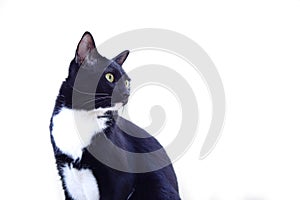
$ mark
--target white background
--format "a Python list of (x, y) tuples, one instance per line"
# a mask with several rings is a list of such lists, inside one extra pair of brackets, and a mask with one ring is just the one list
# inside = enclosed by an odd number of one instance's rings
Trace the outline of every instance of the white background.
[[(200, 122), (198, 135), (190, 150), (174, 165), (179, 178), (181, 197), (188, 200), (267, 200), (300, 199), (300, 155), (300, 128), (299, 124), (300, 114), (300, 68), (300, 0), (258, 0), (246, 1), (236, 0), (184, 1), (80, 1), (16, 1), (0, 0), (0, 48), (1, 70), (0, 77), (1, 101), (0, 150), (1, 154), (0, 177), (1, 190), (0, 199), (63, 199), (55, 167), (49, 136), (48, 125), (54, 103), (61, 81), (66, 77), (69, 62), (73, 57), (77, 43), (84, 31), (90, 30), (98, 44), (117, 34), (134, 29), (151, 27), (169, 29), (182, 33), (198, 43), (208, 54), (216, 65), (225, 87), (226, 99), (226, 119), (221, 138), (212, 153), (205, 160), (198, 160), (200, 150), (211, 116), (209, 96), (202, 80), (186, 73), (184, 77), (191, 82), (200, 82), (197, 97), (199, 101)], [(156, 90), (150, 87), (133, 96), (129, 108), (133, 121), (142, 126), (149, 124), (149, 106), (141, 112), (136, 112), (137, 108), (152, 97)], [(179, 119), (180, 111), (173, 97), (166, 91), (162, 98), (162, 106), (168, 97), (174, 108), (166, 108), (170, 121)], [(148, 54), (144, 51), (143, 55), (133, 54), (126, 64), (129, 70), (130, 63), (139, 63), (146, 64), (153, 62), (149, 59), (143, 63), (141, 58)], [(168, 62), (170, 66), (176, 57), (166, 61), (166, 57), (150, 52), (148, 58), (152, 55), (156, 63)], [(158, 137), (165, 145), (168, 132), (164, 132)], [(165, 126), (168, 131), (178, 128), (170, 123)]]

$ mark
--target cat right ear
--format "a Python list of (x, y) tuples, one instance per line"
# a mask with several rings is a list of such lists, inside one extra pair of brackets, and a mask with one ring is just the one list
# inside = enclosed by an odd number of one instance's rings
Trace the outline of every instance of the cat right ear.
[(96, 51), (96, 48), (94, 40), (90, 32), (85, 32), (82, 37), (78, 45), (76, 51), (75, 60), (80, 66), (86, 58), (91, 52), (91, 51), (95, 49)]

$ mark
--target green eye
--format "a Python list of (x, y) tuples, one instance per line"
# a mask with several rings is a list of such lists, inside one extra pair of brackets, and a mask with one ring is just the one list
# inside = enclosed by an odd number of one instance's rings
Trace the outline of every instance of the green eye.
[(125, 85), (128, 89), (130, 85), (130, 82), (127, 80), (125, 80)]
[(113, 74), (109, 73), (108, 72), (105, 76), (108, 81), (112, 83), (114, 81), (114, 77)]

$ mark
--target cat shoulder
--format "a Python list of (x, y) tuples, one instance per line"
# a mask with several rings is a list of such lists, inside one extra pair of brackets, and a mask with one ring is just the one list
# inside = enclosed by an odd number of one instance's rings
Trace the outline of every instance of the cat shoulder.
[(154, 137), (145, 130), (128, 120), (120, 116), (117, 122), (118, 128), (125, 134), (127, 139), (137, 146), (139, 152), (151, 152), (163, 148), (156, 138)]

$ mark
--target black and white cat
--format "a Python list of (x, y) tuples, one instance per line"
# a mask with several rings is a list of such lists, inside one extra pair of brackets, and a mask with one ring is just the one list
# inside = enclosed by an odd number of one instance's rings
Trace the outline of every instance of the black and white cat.
[[(180, 200), (177, 181), (172, 165), (170, 164), (162, 168), (144, 173), (136, 173), (129, 170), (119, 170), (98, 159), (98, 155), (103, 156), (108, 160), (117, 160), (119, 166), (124, 169), (139, 166), (152, 166), (164, 160), (170, 161), (164, 150), (160, 157), (153, 159), (133, 159), (113, 150), (117, 148), (134, 153), (147, 153), (163, 149), (159, 142), (142, 129), (118, 115), (118, 110), (127, 103), (130, 91), (130, 79), (124, 71), (122, 66), (130, 51), (124, 51), (111, 60), (100, 55), (97, 51), (92, 35), (87, 31), (82, 37), (77, 47), (75, 57), (70, 63), (68, 76), (61, 86), (55, 105), (50, 125), (51, 138), (59, 174), (61, 178), (66, 200), (73, 200)], [(143, 137), (133, 137), (138, 134)], [(108, 145), (113, 143), (115, 147)]]

